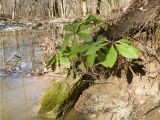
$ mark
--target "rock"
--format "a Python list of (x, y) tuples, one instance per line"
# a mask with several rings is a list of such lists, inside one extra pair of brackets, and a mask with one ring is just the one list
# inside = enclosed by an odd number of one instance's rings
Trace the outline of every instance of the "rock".
[(64, 115), (67, 111), (73, 107), (75, 103), (78, 99), (79, 97), (85, 89), (89, 87), (89, 86), (88, 82), (78, 79), (74, 80), (62, 80), (61, 82), (57, 82), (53, 84), (51, 88), (46, 92), (42, 98), (39, 113), (38, 113), (41, 117), (48, 118), (54, 118), (52, 119), (58, 118)]
[(135, 94), (138, 95), (146, 95), (146, 90), (142, 87), (138, 87), (140, 88), (135, 89)]
[(63, 84), (59, 82), (55, 83), (54, 83), (52, 87), (46, 92), (42, 99), (41, 106), (39, 113), (42, 114), (46, 114), (44, 115), (50, 118), (56, 118), (61, 111), (60, 107), (62, 103), (65, 99), (67, 99), (68, 94), (69, 96), (69, 89), (67, 85), (68, 84)]
[[(123, 84), (119, 82), (120, 80), (121, 79), (115, 77), (111, 77), (107, 79), (108, 84), (95, 84), (90, 87), (86, 90), (85, 91), (76, 103), (75, 108), (74, 106), (75, 110), (88, 115), (93, 120), (120, 120), (121, 117), (124, 117), (125, 120), (128, 120), (129, 117), (131, 112), (132, 112), (133, 108), (132, 101), (130, 104), (128, 100), (132, 100), (130, 99), (129, 98), (129, 94), (126, 89), (121, 89), (125, 91), (124, 92), (119, 89), (118, 87), (119, 83), (121, 85)], [(106, 82), (104, 79), (104, 81), (100, 83), (102, 83)], [(124, 98), (125, 97), (127, 98)]]
[(153, 61), (149, 64), (148, 63), (148, 68), (149, 72), (148, 70), (149, 74), (148, 72), (148, 77), (152, 78), (156, 78), (158, 76), (158, 72), (160, 67), (159, 62), (158, 64), (156, 60), (155, 60)]

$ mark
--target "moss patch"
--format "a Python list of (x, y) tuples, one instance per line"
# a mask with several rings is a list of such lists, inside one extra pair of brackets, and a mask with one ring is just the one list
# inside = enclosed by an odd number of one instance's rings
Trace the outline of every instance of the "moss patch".
[(52, 116), (52, 117), (56, 117), (59, 114), (60, 108), (61, 105), (68, 96), (69, 94), (69, 87), (68, 85), (61, 82), (58, 82), (54, 83), (51, 87), (45, 94), (42, 98), (41, 104), (41, 108), (39, 112), (41, 114), (46, 114), (47, 116), (47, 113), (50, 117), (49, 113), (50, 114), (51, 112)]
[(81, 79), (73, 79), (71, 80), (62, 80), (64, 81), (54, 83), (51, 87), (45, 94), (42, 98), (41, 103), (41, 107), (39, 111), (39, 115), (42, 117), (49, 118), (57, 118), (62, 116), (67, 113), (67, 111), (73, 107), (75, 103), (78, 99), (79, 97), (85, 89), (89, 87), (89, 86), (88, 82), (80, 80)]

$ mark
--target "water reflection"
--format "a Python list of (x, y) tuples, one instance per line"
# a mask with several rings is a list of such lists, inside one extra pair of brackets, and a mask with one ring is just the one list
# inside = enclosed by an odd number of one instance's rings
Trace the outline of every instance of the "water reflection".
[(45, 40), (47, 39), (50, 40), (54, 40), (58, 39), (57, 35), (54, 34), (55, 35), (53, 38), (53, 31), (54, 33), (55, 29), (53, 30), (34, 31), (32, 30), (19, 31), (7, 32), (1, 32), (0, 35), (0, 71), (5, 70), (14, 70), (14, 69), (26, 71), (36, 67), (36, 62), (40, 64), (43, 60), (43, 53), (42, 53), (40, 48), (39, 47), (39, 43), (41, 43)]
[(85, 114), (83, 114), (73, 109), (71, 110), (70, 110), (68, 114), (67, 114), (63, 120), (90, 120), (90, 118)]
[[(41, 43), (46, 39), (51, 40), (55, 40), (60, 39), (61, 35), (57, 33), (61, 33), (60, 32), (58, 28), (52, 30), (34, 31), (28, 30), (22, 31), (4, 32), (0, 32), (0, 120), (46, 120), (44, 119), (38, 118), (36, 114), (37, 110), (38, 110), (37, 107), (39, 96), (41, 96), (44, 91), (51, 85), (53, 81), (49, 80), (45, 80), (41, 78), (27, 77), (21, 77), (21, 73), (24, 73), (31, 70), (36, 67), (40, 65), (44, 60), (44, 55), (39, 45)], [(88, 118), (74, 110), (72, 110), (65, 116), (64, 120), (88, 120)], [(44, 79), (48, 79), (50, 78), (46, 78)]]
[(34, 116), (37, 114), (33, 114), (36, 112), (37, 108), (37, 104), (39, 96), (43, 93), (42, 92), (46, 90), (50, 85), (52, 81), (45, 81), (40, 79), (30, 78), (20, 78), (14, 77), (16, 78), (10, 77), (6, 77), (5, 79), (1, 80), (1, 95), (0, 99), (1, 103), (0, 104), (1, 108), (0, 113), (1, 111), (1, 119), (4, 120), (24, 120), (32, 116)]
[(52, 40), (56, 38), (52, 38), (53, 31), (51, 30), (35, 31), (28, 30), (24, 30), (26, 31), (22, 31), (2, 32), (0, 34), (0, 94), (0, 116), (1, 120), (25, 120), (29, 118), (34, 118), (38, 101), (39, 96), (51, 85), (52, 81), (50, 80), (45, 80), (45, 81), (40, 78), (26, 77), (20, 77), (21, 73), (27, 72), (27, 71), (31, 70), (41, 64), (44, 60), (44, 55), (39, 46), (39, 44), (43, 42), (45, 39)]

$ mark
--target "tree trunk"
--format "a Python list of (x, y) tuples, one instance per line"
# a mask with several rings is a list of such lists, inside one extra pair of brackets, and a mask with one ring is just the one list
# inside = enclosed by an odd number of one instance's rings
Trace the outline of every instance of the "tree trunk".
[(96, 13), (98, 16), (100, 14), (100, 10), (101, 4), (101, 0), (97, 0), (97, 4)]
[(87, 0), (82, 0), (82, 14), (84, 17), (87, 13)]
[(59, 13), (58, 4), (58, 0), (54, 0), (53, 7), (53, 14), (55, 17), (59, 17), (60, 16)]
[(64, 0), (60, 0), (60, 5), (61, 13), (61, 17), (63, 18), (67, 17), (65, 15), (65, 1)]
[(140, 31), (144, 29), (146, 27), (155, 20), (155, 18), (160, 10), (160, 0), (132, 0), (127, 9), (111, 28), (110, 30), (105, 33), (108, 38), (108, 39), (112, 40), (116, 40), (122, 37), (128, 37), (135, 34)]
[(15, 19), (16, 9), (16, 0), (14, 0), (13, 6), (12, 17), (13, 21)]

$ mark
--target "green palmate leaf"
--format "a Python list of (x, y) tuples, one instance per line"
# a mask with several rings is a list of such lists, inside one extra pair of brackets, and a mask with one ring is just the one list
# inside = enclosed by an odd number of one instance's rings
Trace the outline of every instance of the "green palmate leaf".
[(119, 44), (127, 47), (130, 46), (131, 42), (129, 41), (127, 40), (129, 39), (124, 38), (122, 39), (121, 39), (117, 41), (116, 40), (116, 44)]
[(85, 45), (81, 45), (78, 50), (79, 53), (82, 53), (86, 51), (90, 48), (91, 45), (87, 44), (83, 44)]
[(75, 33), (78, 31), (79, 23), (75, 23), (72, 27), (72, 31)]
[(49, 67), (50, 66), (54, 72), (55, 69), (57, 68), (55, 67), (59, 65), (59, 61), (58, 58), (59, 60), (58, 56), (60, 55), (56, 54), (51, 58), (51, 59), (47, 61), (46, 66), (47, 67)]
[(78, 33), (79, 38), (87, 42), (89, 42), (93, 41), (92, 38), (92, 36), (90, 34), (86, 33)]
[(79, 33), (89, 33), (88, 29), (89, 27), (89, 25), (81, 24), (79, 29)]
[(53, 56), (53, 57), (46, 62), (46, 67), (48, 67), (52, 65), (56, 60), (56, 55)]
[(51, 66), (52, 70), (55, 71), (57, 65), (56, 61), (57, 63), (56, 59), (55, 59)]
[(61, 48), (61, 52), (64, 52), (62, 51), (66, 50), (66, 48), (68, 44), (69, 40), (73, 40), (73, 35), (71, 34), (67, 34), (64, 36), (64, 40)]
[(60, 66), (60, 63), (59, 58), (61, 53), (57, 53), (59, 54), (56, 54), (56, 66)]
[(94, 33), (96, 33), (99, 29), (99, 27), (97, 26), (95, 26), (91, 28), (91, 32)]
[(121, 55), (127, 58), (136, 59), (138, 58), (140, 53), (139, 50), (132, 46), (130, 46), (126, 44), (122, 43), (124, 44), (115, 44), (118, 50)]
[(70, 62), (68, 58), (64, 57), (60, 56), (62, 57), (59, 57), (60, 65), (64, 66), (66, 68), (70, 68)]
[(83, 21), (87, 20), (90, 16), (90, 14), (87, 14), (87, 15), (83, 17)]
[(103, 65), (103, 66), (112, 68), (115, 63), (117, 59), (117, 53), (113, 45), (112, 44), (111, 48), (110, 48), (108, 53), (106, 57), (106, 60), (100, 63)]
[(72, 32), (77, 33), (77, 32), (79, 28), (80, 23), (79, 20), (76, 20), (72, 23), (71, 28)]
[(56, 59), (52, 64), (51, 66), (53, 71), (55, 71), (56, 67)]
[(100, 50), (99, 50), (97, 54), (98, 55), (97, 59), (98, 57), (99, 62), (101, 62), (105, 60), (106, 58), (106, 57), (105, 53)]
[(96, 46), (89, 46), (91, 47), (87, 50), (86, 55), (90, 55), (96, 53), (97, 49), (96, 50)]
[(94, 21), (98, 21), (97, 17), (93, 15), (89, 15), (89, 18), (88, 16), (87, 21), (91, 22)]
[(86, 55), (90, 55), (95, 53), (100, 49), (107, 45), (107, 43), (103, 43), (101, 44), (97, 45), (99, 46), (93, 46), (93, 45), (87, 50)]
[(100, 35), (97, 37), (97, 41), (108, 41), (107, 38), (101, 35)]
[(90, 67), (91, 67), (95, 64), (94, 63), (96, 57), (96, 53), (92, 54), (87, 56), (87, 62), (89, 66)]
[(64, 29), (64, 31), (68, 32), (72, 31), (71, 28), (71, 26), (69, 25), (65, 25), (63, 29)]
[(124, 38), (122, 39), (121, 39), (115, 42), (118, 43), (131, 43), (127, 40), (129, 39)]
[(92, 46), (96, 46), (95, 47), (103, 43), (104, 42), (108, 41), (107, 40), (105, 37), (101, 36), (98, 37), (96, 42), (92, 43)]
[(73, 41), (71, 49), (71, 52), (69, 56), (70, 59), (74, 59), (78, 57), (77, 56), (79, 45), (76, 39), (74, 40)]
[(100, 40), (102, 41), (97, 41), (91, 44), (91, 45), (96, 47), (97, 46), (105, 42), (105, 41)]

